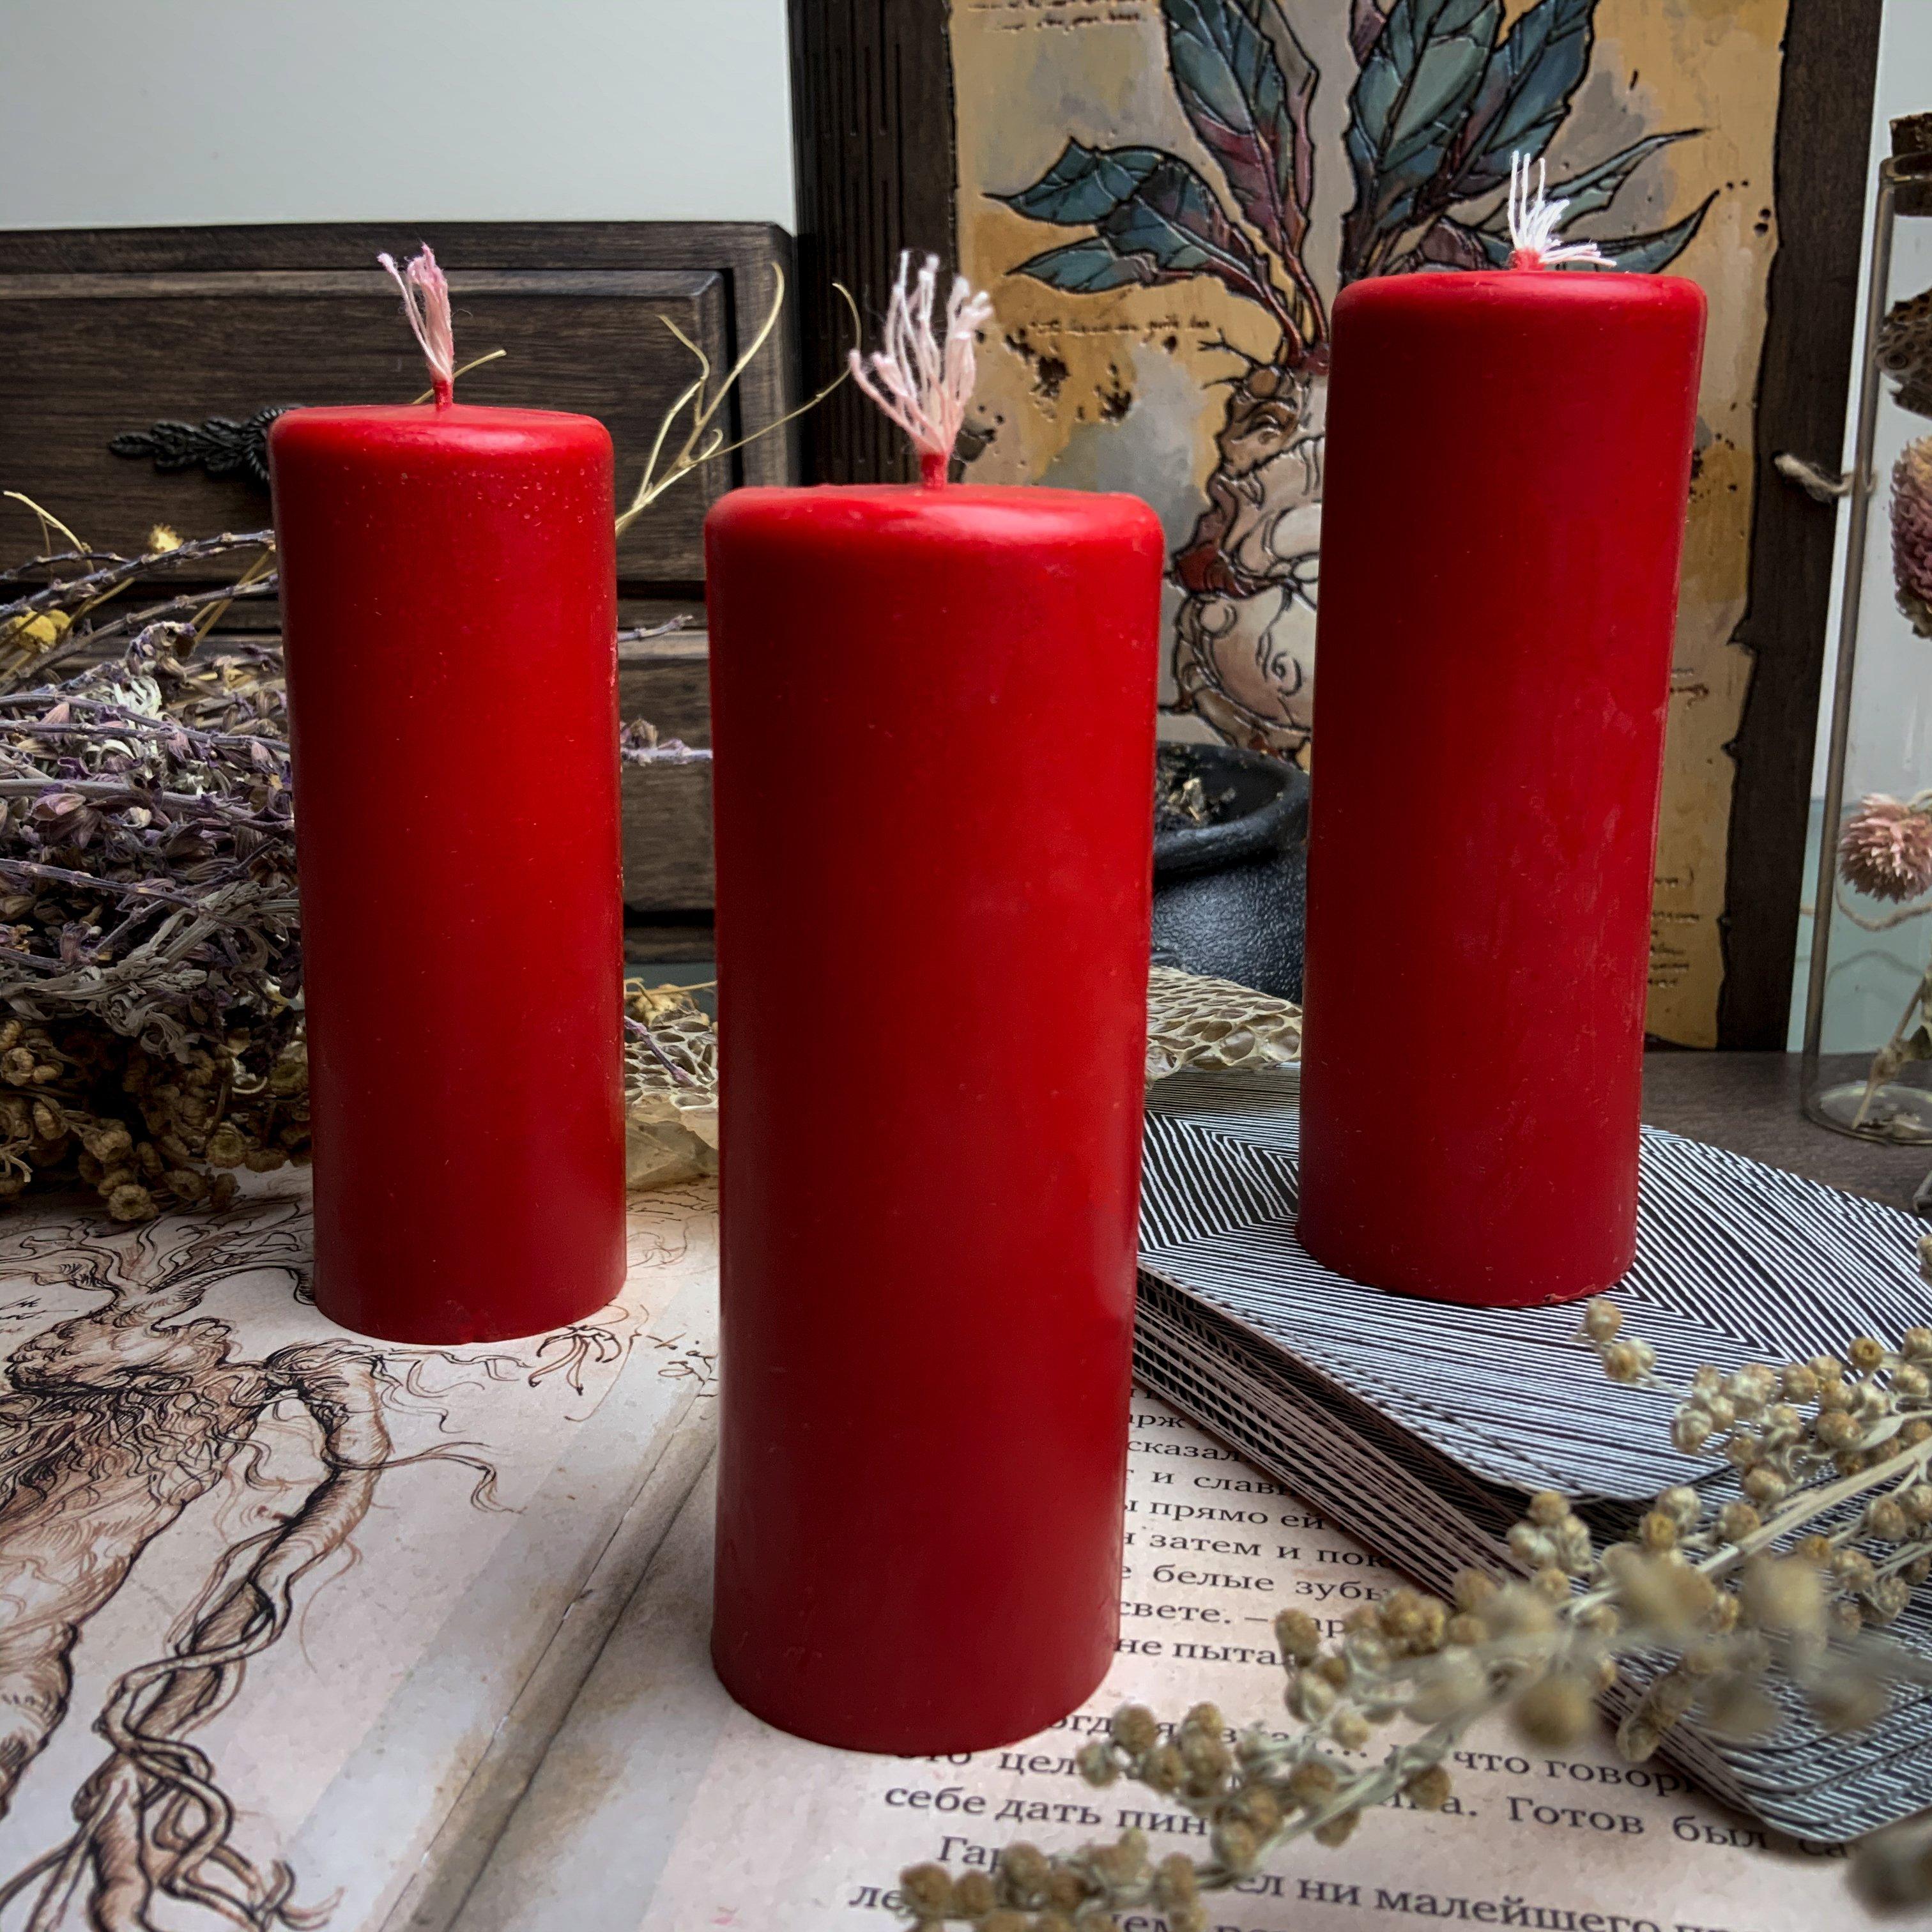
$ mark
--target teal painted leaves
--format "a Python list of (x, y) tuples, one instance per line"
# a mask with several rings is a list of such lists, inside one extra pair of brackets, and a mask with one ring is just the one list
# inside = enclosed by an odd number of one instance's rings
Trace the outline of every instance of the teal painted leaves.
[[(1326, 343), (1326, 304), (1305, 259), (1317, 167), (1310, 117), (1320, 76), (1278, 0), (1160, 0), (1170, 78), (1178, 104), (1220, 177), (1219, 186), (1185, 158), (1154, 146), (1098, 148), (1073, 140), (1032, 187), (998, 198), (1031, 218), (1086, 232), (1022, 261), (1015, 270), (1073, 293), (1166, 284), (1206, 275), (1270, 312), (1282, 329), (1282, 364), (1304, 363)], [(1597, 0), (1538, 0), (1504, 30), (1502, 0), (1351, 0), (1348, 40), (1358, 63), (1343, 140), (1355, 190), (1343, 228), (1336, 281), (1419, 269), (1500, 266), (1509, 259), (1500, 200), (1514, 153), (1539, 159), (1562, 126), (1590, 68)], [(1604, 212), (1642, 164), (1684, 132), (1654, 134), (1551, 186), (1575, 220)], [(1709, 201), (1676, 222), (1652, 231), (1594, 238), (1615, 267), (1652, 271), (1674, 260), (1700, 226)]]

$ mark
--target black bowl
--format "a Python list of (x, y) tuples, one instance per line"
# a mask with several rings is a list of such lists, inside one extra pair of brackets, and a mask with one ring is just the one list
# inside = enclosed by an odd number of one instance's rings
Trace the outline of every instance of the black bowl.
[(1171, 799), (1190, 779), (1198, 779), (1206, 815), (1202, 823), (1181, 823), (1156, 806), (1152, 952), (1155, 962), (1232, 980), (1272, 995), (1299, 1002), (1302, 986), (1309, 778), (1300, 769), (1259, 753), (1214, 745), (1172, 742), (1157, 748), (1157, 799)]

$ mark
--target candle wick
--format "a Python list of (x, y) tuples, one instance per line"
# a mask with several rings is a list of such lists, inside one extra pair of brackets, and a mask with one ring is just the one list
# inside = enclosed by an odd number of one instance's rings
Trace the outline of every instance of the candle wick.
[(974, 290), (964, 276), (956, 276), (944, 310), (943, 335), (934, 329), (934, 315), (938, 258), (928, 255), (914, 280), (910, 250), (901, 255), (898, 278), (887, 314), (884, 350), (866, 358), (855, 347), (848, 358), (854, 382), (910, 440), (921, 460), (922, 481), (926, 488), (941, 488), (974, 386), (976, 334), (992, 312), (986, 295)]
[(1553, 201), (1546, 199), (1545, 163), (1539, 158), (1532, 188), (1528, 158), (1519, 152), (1512, 153), (1506, 218), (1512, 248), (1508, 264), (1511, 270), (1535, 270), (1574, 262), (1608, 267), (1613, 266), (1592, 242), (1558, 242), (1558, 233), (1568, 202), (1561, 198)]
[(422, 351), (430, 374), (436, 408), (447, 408), (452, 400), (454, 373), (453, 334), (448, 285), (428, 245), (401, 268), (386, 252), (376, 258), (401, 293), (406, 320)]

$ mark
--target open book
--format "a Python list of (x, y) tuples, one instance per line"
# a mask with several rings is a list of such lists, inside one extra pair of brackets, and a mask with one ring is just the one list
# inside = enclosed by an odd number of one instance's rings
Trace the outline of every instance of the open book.
[[(1576, 1306), (1481, 1310), (1398, 1297), (1349, 1282), (1312, 1259), (1294, 1239), (1299, 1114), (1292, 1072), (1181, 1073), (1149, 1096), (1137, 1360), (1139, 1378), (1396, 1566), (1441, 1590), (1461, 1567), (1508, 1563), (1502, 1538), (1534, 1490), (1562, 1490), (1601, 1538), (1627, 1534), (1640, 1507), (1665, 1485), (1723, 1484), (1729, 1472), (1678, 1454), (1669, 1438), (1674, 1400), (1662, 1389), (1612, 1384), (1578, 1335)], [(1678, 1389), (1698, 1365), (1806, 1358), (1866, 1331), (1894, 1336), (1924, 1318), (1928, 1294), (1916, 1264), (1921, 1225), (1908, 1215), (1680, 1136), (1645, 1129), (1636, 1264), (1615, 1292), (1629, 1330), (1657, 1348), (1660, 1382)], [(1932, 1793), (1932, 1694), (1902, 1690), (1878, 1727), (1850, 1737), (1822, 1736), (1794, 1704), (1790, 1723), (1763, 1744), (1722, 1743), (1687, 1723), (1670, 1734), (1664, 1751), (1708, 1788), (1796, 1838), (1825, 1843), (1855, 1836), (1924, 1806)], [(1919, 1600), (1890, 1628), (1898, 1639), (1932, 1654), (1932, 1612)]]

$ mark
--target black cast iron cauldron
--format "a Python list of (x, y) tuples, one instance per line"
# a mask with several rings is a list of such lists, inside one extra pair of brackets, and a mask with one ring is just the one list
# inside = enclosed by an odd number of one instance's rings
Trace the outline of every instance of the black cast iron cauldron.
[[(1232, 980), (1284, 999), (1300, 1000), (1303, 970), (1309, 778), (1299, 769), (1260, 753), (1204, 743), (1170, 743), (1158, 747), (1153, 923), (1154, 962)], [(1170, 806), (1197, 778), (1204, 823), (1185, 823)]]

